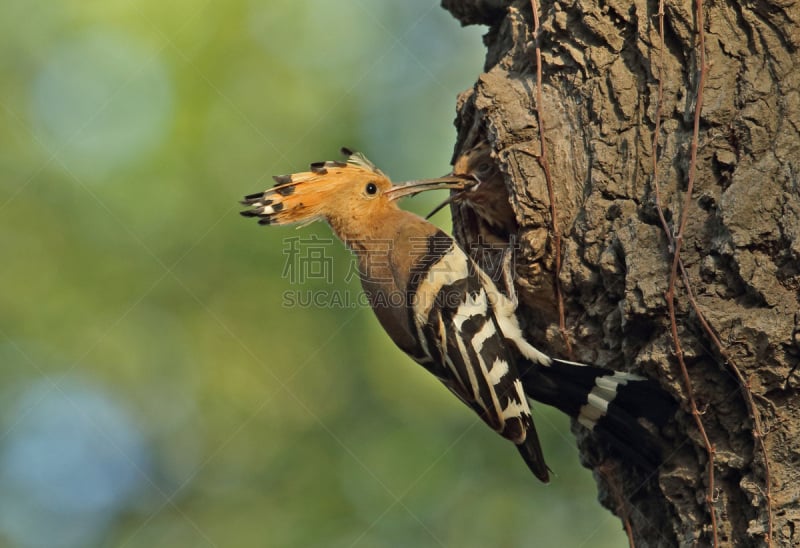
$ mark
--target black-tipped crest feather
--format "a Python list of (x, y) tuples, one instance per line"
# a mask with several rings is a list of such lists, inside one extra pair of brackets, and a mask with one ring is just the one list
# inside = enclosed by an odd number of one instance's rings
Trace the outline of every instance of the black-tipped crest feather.
[(346, 147), (342, 147), (341, 152), (347, 156), (347, 164), (367, 169), (383, 176), (383, 173), (368, 159), (362, 153), (354, 151)]

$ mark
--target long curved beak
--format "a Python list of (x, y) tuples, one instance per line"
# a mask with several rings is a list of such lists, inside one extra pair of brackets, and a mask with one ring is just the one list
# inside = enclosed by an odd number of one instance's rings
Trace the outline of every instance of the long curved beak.
[(414, 180), (396, 184), (385, 193), (392, 200), (415, 195), (422, 192), (441, 189), (464, 190), (476, 184), (475, 178), (469, 177), (449, 175), (443, 177), (428, 179)]

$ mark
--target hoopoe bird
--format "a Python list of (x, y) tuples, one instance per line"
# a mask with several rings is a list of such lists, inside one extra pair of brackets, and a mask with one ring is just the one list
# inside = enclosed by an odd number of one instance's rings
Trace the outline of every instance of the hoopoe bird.
[(478, 225), (477, 229), (480, 239), (490, 244), (500, 243), (505, 245), (518, 231), (518, 225), (515, 214), (511, 206), (503, 175), (494, 157), (491, 145), (485, 139), (455, 159), (452, 172), (443, 179), (458, 177), (470, 182), (455, 191), (425, 218), (429, 219), (442, 208), (449, 204), (463, 204), (476, 214)]
[[(450, 196), (427, 215), (426, 220), (430, 218), (447, 205), (457, 208), (459, 220), (466, 229), (462, 234), (462, 245), (483, 270), (495, 280), (499, 279), (503, 265), (503, 254), (516, 244), (519, 228), (514, 211), (509, 200), (508, 189), (490, 144), (486, 140), (483, 140), (455, 158), (451, 173), (442, 178), (443, 186), (452, 189)], [(463, 188), (444, 184), (456, 177), (464, 180)]]
[(396, 345), (433, 375), (495, 431), (513, 443), (534, 475), (545, 483), (550, 480), (529, 405), (530, 398), (558, 408), (584, 426), (640, 454), (648, 462), (659, 463), (660, 455), (648, 449), (652, 435), (638, 420), (645, 419), (659, 427), (670, 418), (674, 404), (655, 382), (637, 375), (548, 357), (526, 340), (516, 315), (516, 301), (500, 292), (493, 282), (449, 235), (421, 217), (397, 207), (397, 199), (435, 188), (466, 189), (476, 181), (457, 177), (422, 180), (396, 185), (363, 155), (342, 148), (347, 162), (328, 161), (311, 164), (310, 171), (275, 177), (276, 187), (244, 197), (242, 215), (257, 218), (260, 225), (285, 225), (324, 220), (357, 257), (362, 286), (378, 320)]

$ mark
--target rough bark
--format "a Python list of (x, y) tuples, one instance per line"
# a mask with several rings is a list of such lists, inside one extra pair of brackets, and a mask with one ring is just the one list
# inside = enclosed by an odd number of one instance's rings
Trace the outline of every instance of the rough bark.
[[(781, 0), (703, 2), (707, 73), (697, 141), (696, 180), (684, 212), (700, 75), (696, 7), (690, 0), (664, 1), (663, 63), (661, 67), (658, 1), (540, 1), (543, 86), (541, 106), (559, 222), (563, 232), (561, 280), (567, 327), (575, 359), (640, 372), (656, 379), (681, 402), (681, 410), (664, 433), (667, 461), (651, 479), (630, 471), (575, 427), (586, 465), (594, 468), (602, 503), (630, 523), (635, 546), (712, 545), (712, 510), (719, 546), (800, 546), (800, 370), (790, 375), (800, 356), (796, 317), (800, 295), (800, 2)], [(443, 0), (443, 6), (465, 24), (488, 24), (486, 68), (474, 86), (458, 99), (459, 154), (481, 138), (492, 142), (520, 228), (516, 264), (518, 287), (533, 337), (557, 354), (567, 353), (558, 327), (554, 294), (554, 250), (547, 187), (538, 158), (541, 149), (535, 102), (536, 68), (533, 54), (531, 1)], [(656, 206), (655, 182), (660, 188), (664, 216), (674, 237), (682, 214), (688, 216), (680, 254), (698, 307), (694, 310), (678, 271), (675, 298), (677, 331), (700, 419), (714, 450), (714, 492), (709, 492), (709, 455), (696, 422), (678, 362), (666, 297), (674, 253)], [(467, 242), (475, 237), (469, 210), (454, 210), (456, 234)], [(659, 112), (661, 125), (656, 151), (652, 142)], [(721, 343), (717, 344), (701, 323), (702, 314)], [(657, 159), (658, 179), (654, 181), (653, 154)], [(659, 107), (658, 78), (664, 83)]]

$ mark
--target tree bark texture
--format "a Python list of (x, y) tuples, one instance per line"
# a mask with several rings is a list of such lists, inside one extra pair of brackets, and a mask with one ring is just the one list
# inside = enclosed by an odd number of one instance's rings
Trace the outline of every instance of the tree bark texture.
[[(701, 74), (697, 4), (690, 0), (664, 0), (662, 42), (658, 0), (539, 1), (540, 32), (534, 41), (531, 1), (443, 0), (443, 6), (464, 24), (488, 24), (486, 66), (473, 88), (459, 96), (457, 155), (484, 139), (492, 144), (518, 222), (517, 287), (533, 338), (557, 356), (571, 355), (558, 326), (551, 205), (542, 165), (537, 107), (541, 109), (557, 219), (562, 233), (560, 283), (573, 359), (641, 373), (657, 379), (680, 403), (680, 411), (664, 433), (666, 463), (650, 478), (625, 467), (575, 426), (585, 464), (594, 469), (602, 503), (627, 522), (635, 546), (726, 546), (800, 546), (800, 369), (790, 374), (800, 358), (800, 168), (800, 1), (702, 1), (706, 67), (698, 128), (693, 188), (686, 202)], [(690, 386), (682, 374), (666, 297), (677, 245), (689, 288), (678, 265), (674, 292), (675, 328)], [(465, 243), (477, 239), (475, 220), (465, 207), (454, 206), (455, 234)], [(536, 45), (541, 49), (542, 102), (536, 105)], [(675, 241), (685, 214), (683, 238)], [(698, 419), (713, 450), (707, 450)], [(689, 388), (699, 412), (693, 414)], [(655, 122), (661, 122), (654, 149)], [(713, 459), (713, 488), (708, 462)]]

